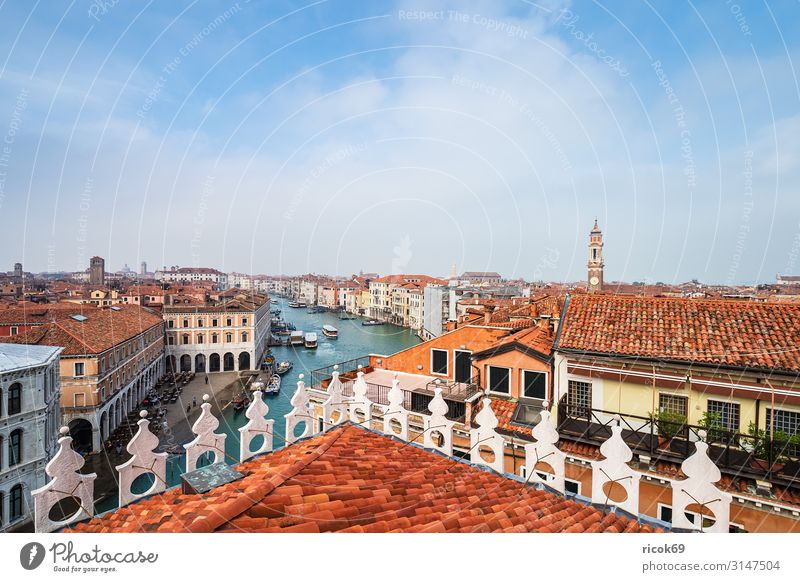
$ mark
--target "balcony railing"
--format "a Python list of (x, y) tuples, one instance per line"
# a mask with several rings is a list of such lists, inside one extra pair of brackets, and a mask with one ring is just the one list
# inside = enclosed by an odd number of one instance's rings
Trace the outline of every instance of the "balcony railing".
[(620, 416), (623, 438), (633, 451), (660, 460), (680, 462), (695, 452), (694, 442), (700, 439), (700, 431), (704, 431), (709, 448), (709, 456), (720, 469), (727, 474), (757, 478), (768, 478), (773, 481), (797, 485), (800, 481), (800, 452), (794, 438), (787, 441), (758, 434), (743, 434), (714, 426), (691, 425), (683, 422), (660, 420), (656, 417), (647, 417), (568, 404), (563, 396), (558, 408), (558, 433), (575, 440), (599, 445), (610, 437), (614, 414)]
[[(448, 412), (445, 416), (449, 419), (458, 422), (464, 422), (466, 407), (465, 401), (480, 390), (476, 385), (464, 383), (440, 383), (430, 382), (423, 388), (418, 388), (411, 390), (406, 389), (401, 385), (404, 395), (404, 407), (411, 412), (429, 414), (428, 405), (435, 394), (433, 389), (438, 386), (443, 390), (442, 395), (448, 406)], [(369, 356), (339, 363), (340, 378), (343, 388), (343, 396), (352, 397), (354, 393), (353, 386), (357, 377), (358, 365), (362, 365), (362, 371), (366, 374), (374, 370), (369, 365)], [(367, 396), (373, 403), (385, 406), (389, 404), (388, 393), (392, 386), (374, 383), (367, 381)], [(333, 373), (333, 365), (311, 371), (311, 388), (327, 391)]]

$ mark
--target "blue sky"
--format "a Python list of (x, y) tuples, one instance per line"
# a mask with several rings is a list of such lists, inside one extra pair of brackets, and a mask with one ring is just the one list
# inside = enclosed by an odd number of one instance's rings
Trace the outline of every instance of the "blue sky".
[(1, 2), (0, 9), (0, 206), (4, 228), (0, 266), (20, 260), (32, 271), (84, 269), (93, 254), (104, 256), (112, 269), (147, 261), (151, 269), (166, 265), (205, 265), (251, 273), (399, 271), (447, 274), (453, 262), (462, 270), (497, 270), (507, 276), (573, 281), (585, 277), (586, 241), (595, 215), (606, 233), (606, 279), (748, 283), (774, 280), (775, 273), (800, 273), (800, 95), (797, 2), (468, 2), (426, 1), (376, 2), (149, 2), (77, 0), (70, 2)]

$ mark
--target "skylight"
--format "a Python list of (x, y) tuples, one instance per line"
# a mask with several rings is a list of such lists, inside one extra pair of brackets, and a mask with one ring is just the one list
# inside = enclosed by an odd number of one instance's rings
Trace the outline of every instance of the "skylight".
[(86, 316), (79, 314), (75, 314), (70, 316), (73, 319), (80, 322), (86, 321), (88, 319)]
[(116, 306), (111, 306), (110, 310), (119, 311), (122, 309), (120, 307)]

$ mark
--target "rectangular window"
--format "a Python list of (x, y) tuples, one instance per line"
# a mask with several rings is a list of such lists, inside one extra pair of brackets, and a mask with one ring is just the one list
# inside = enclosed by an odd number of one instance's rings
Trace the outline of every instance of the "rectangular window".
[(74, 376), (77, 377), (81, 377), (85, 375), (85, 364), (82, 362), (76, 362), (74, 365)]
[(214, 318), (213, 320), (212, 318), (212, 327), (217, 327), (218, 325), (218, 319)]
[(18, 333), (18, 327), (14, 326), (13, 325), (10, 329), (10, 336), (16, 336)]
[[(775, 432), (782, 432), (791, 436), (800, 433), (800, 412), (796, 412), (776, 409), (774, 413)], [(767, 407), (766, 422), (766, 432), (768, 435), (771, 431), (773, 414), (771, 409)]]
[(585, 412), (586, 410), (591, 409), (592, 401), (592, 386), (591, 382), (572, 380), (568, 380), (567, 400), (567, 404), (578, 409)]
[(568, 479), (565, 479), (565, 492), (570, 493), (576, 495), (580, 495), (581, 486), (580, 482)]
[(525, 398), (531, 398), (544, 400), (547, 396), (547, 373), (541, 372), (522, 370), (522, 393)]
[(713, 400), (709, 400), (707, 404), (707, 411), (710, 415), (714, 415), (714, 421), (722, 430), (732, 432), (739, 432), (740, 424), (740, 404), (738, 403), (719, 401)]
[(449, 351), (438, 349), (431, 349), (431, 374), (448, 375), (448, 369)]
[(489, 366), (488, 371), (488, 382), (490, 391), (503, 394), (510, 395), (510, 369), (502, 367)]
[(659, 394), (659, 412), (665, 412), (683, 416), (685, 418), (687, 417), (688, 407), (688, 398), (681, 395), (663, 394)]

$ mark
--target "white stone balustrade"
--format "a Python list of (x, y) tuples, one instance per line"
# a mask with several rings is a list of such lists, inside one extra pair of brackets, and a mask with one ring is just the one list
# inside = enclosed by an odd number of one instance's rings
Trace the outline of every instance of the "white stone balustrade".
[[(119, 474), (119, 507), (122, 507), (138, 499), (161, 492), (166, 491), (166, 473), (167, 453), (157, 453), (153, 451), (159, 446), (159, 439), (149, 429), (150, 422), (147, 418), (148, 412), (144, 410), (140, 412), (137, 432), (125, 448), (132, 456), (128, 461), (116, 467)], [(133, 484), (136, 479), (145, 474), (153, 474), (153, 483), (147, 491), (137, 494), (132, 491)]]
[[(352, 423), (367, 427), (371, 427), (372, 413), (372, 402), (368, 396), (368, 386), (364, 378), (364, 373), (361, 365), (359, 365), (356, 379), (353, 388), (354, 395), (349, 405), (349, 418)], [(359, 412), (362, 418), (359, 420)]]
[(491, 407), (491, 401), (488, 396), (484, 396), (481, 409), (474, 419), (478, 427), (470, 429), (470, 459), (473, 464), (487, 466), (500, 473), (504, 473), (504, 438), (495, 431), (498, 421), (494, 412)]
[(383, 430), (384, 434), (394, 436), (404, 441), (409, 441), (409, 414), (404, 405), (405, 396), (400, 386), (400, 382), (396, 373), (392, 381), (392, 385), (387, 395), (389, 404), (384, 407)]
[(349, 405), (343, 393), (343, 386), (339, 378), (338, 365), (334, 365), (331, 380), (328, 387), (328, 397), (322, 404), (324, 426), (322, 431), (326, 431), (346, 421), (349, 415)]
[[(551, 418), (551, 414), (548, 409), (549, 403), (544, 400), (539, 422), (531, 430), (535, 442), (525, 445), (526, 467), (527, 481), (545, 484), (563, 494), (565, 490), (565, 466), (566, 456), (557, 446), (560, 437)], [(547, 480), (543, 479), (539, 476), (538, 472), (547, 473), (551, 475)], [(548, 467), (539, 466), (538, 471), (536, 466), (542, 463)]]
[[(292, 443), (300, 439), (308, 437), (314, 433), (314, 421), (310, 403), (310, 398), (304, 382), (304, 375), (300, 373), (296, 391), (290, 401), (293, 407), (291, 411), (285, 415), (286, 436), (285, 437), (287, 444)], [(297, 426), (303, 424), (303, 431), (299, 436), (295, 436), (295, 430)]]
[[(615, 415), (611, 427), (612, 435), (600, 446), (600, 452), (605, 458), (592, 462), (592, 503), (614, 505), (635, 515), (639, 515), (639, 489), (641, 473), (631, 468), (628, 464), (633, 458), (633, 453), (622, 437), (622, 427), (619, 415)], [(615, 501), (614, 496), (618, 497)]]
[[(67, 427), (61, 427), (60, 432), (61, 436), (58, 441), (59, 448), (50, 462), (46, 465), (45, 470), (51, 481), (41, 488), (32, 491), (35, 517), (34, 524), (36, 533), (48, 533), (59, 529), (76, 521), (92, 517), (94, 512), (93, 498), (95, 474), (82, 474), (78, 472), (85, 463), (83, 457), (72, 449), (72, 440)], [(55, 521), (50, 518), (50, 511), (60, 502), (69, 499), (75, 499), (78, 503), (78, 511), (62, 520)]]
[[(449, 456), (453, 456), (453, 430), (455, 422), (446, 418), (448, 410), (448, 406), (442, 395), (442, 388), (437, 386), (434, 389), (435, 396), (428, 405), (428, 410), (432, 413), (423, 417), (424, 421), (424, 447), (433, 448)], [(439, 380), (435, 382), (438, 384)]]
[(211, 405), (208, 401), (210, 396), (204, 394), (201, 414), (191, 429), (196, 436), (194, 440), (183, 446), (186, 450), (186, 472), (194, 471), (197, 467), (197, 463), (201, 456), (208, 452), (212, 453), (214, 457), (213, 463), (224, 462), (226, 435), (213, 432), (219, 427), (219, 420), (211, 413)]
[[(733, 497), (729, 494), (714, 486), (721, 478), (721, 472), (708, 456), (708, 445), (705, 441), (706, 435), (705, 431), (700, 431), (700, 440), (695, 443), (696, 452), (682, 462), (681, 468), (687, 479), (672, 482), (672, 525), (677, 528), (698, 530), (713, 533), (728, 533), (730, 524), (730, 505)], [(696, 518), (697, 523), (692, 523), (686, 515), (687, 510), (699, 515), (706, 510), (713, 513), (714, 523), (704, 528), (702, 515)]]
[[(253, 398), (245, 413), (246, 417), (249, 419), (248, 423), (239, 429), (240, 437), (240, 463), (256, 455), (271, 452), (273, 448), (273, 430), (274, 420), (265, 418), (270, 409), (263, 399), (263, 393), (260, 389), (264, 385), (258, 382), (252, 394)], [(260, 434), (263, 438), (263, 444), (255, 451), (251, 450), (252, 441)]]

